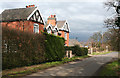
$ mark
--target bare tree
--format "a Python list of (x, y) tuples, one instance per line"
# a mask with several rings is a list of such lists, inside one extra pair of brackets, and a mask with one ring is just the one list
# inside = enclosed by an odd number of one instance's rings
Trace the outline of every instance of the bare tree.
[(119, 39), (116, 38), (117, 36), (116, 32), (112, 29), (107, 30), (109, 31), (104, 32), (104, 36), (103, 41), (104, 41), (104, 45), (108, 45), (109, 46), (109, 50), (118, 50), (118, 48), (116, 44), (118, 43), (117, 40)]
[(112, 8), (112, 10), (113, 8), (115, 12), (115, 16), (111, 18), (109, 18), (104, 21), (105, 25), (107, 28), (111, 28), (114, 29), (115, 33), (116, 31), (116, 40), (115, 44), (117, 45), (117, 50), (120, 51), (120, 0), (110, 0), (104, 4), (106, 5), (104, 6), (108, 7), (108, 10)]
[(102, 40), (102, 36), (101, 32), (95, 32), (89, 39), (92, 43), (92, 47), (99, 47), (100, 49)]

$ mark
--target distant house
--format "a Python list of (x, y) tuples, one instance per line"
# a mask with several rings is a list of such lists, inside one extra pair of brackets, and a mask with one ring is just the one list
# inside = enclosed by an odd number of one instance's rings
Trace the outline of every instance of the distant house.
[(69, 46), (69, 35), (70, 29), (67, 21), (65, 20), (61, 21), (57, 21), (56, 16), (57, 15), (52, 15), (48, 17), (45, 27), (45, 29), (48, 33), (53, 34), (57, 36), (57, 35), (61, 37), (65, 38), (66, 42), (65, 40), (65, 45), (68, 46)]
[(37, 33), (41, 33), (41, 31), (44, 31), (44, 24), (43, 19), (40, 13), (40, 12), (37, 7), (34, 6), (36, 5), (28, 5), (30, 6), (26, 6), (26, 8), (22, 8), (10, 9), (4, 10), (0, 15), (1, 17), (2, 15), (2, 20), (1, 18), (0, 22), (2, 26), (6, 26), (10, 28), (18, 29), (19, 30), (32, 32)]

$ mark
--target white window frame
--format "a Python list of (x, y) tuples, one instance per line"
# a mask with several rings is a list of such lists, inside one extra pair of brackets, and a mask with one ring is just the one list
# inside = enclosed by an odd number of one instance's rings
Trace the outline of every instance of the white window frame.
[(56, 32), (55, 30), (54, 35), (57, 36), (57, 31)]
[(50, 34), (51, 34), (51, 30), (52, 29), (48, 28), (47, 33)]
[(67, 32), (65, 32), (65, 40), (67, 40)]
[(33, 29), (34, 33), (39, 33), (39, 24), (35, 23), (34, 24), (34, 28)]

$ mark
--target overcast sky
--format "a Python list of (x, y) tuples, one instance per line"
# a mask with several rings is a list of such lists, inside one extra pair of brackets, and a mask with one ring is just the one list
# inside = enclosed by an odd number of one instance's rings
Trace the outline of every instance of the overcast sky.
[(95, 32), (101, 31), (105, 31), (106, 29), (103, 25), (104, 21), (109, 14), (109, 12), (107, 12), (104, 6), (103, 2), (107, 0), (74, 0), (74, 3), (73, 0), (46, 0), (42, 1), (38, 0), (34, 0), (34, 2), (31, 0), (31, 2), (27, 0), (16, 0), (16, 3), (15, 0), (11, 0), (5, 1), (6, 0), (1, 0), (0, 3), (0, 14), (3, 10), (8, 9), (19, 8), (23, 8), (27, 5), (32, 5), (32, 4), (36, 5), (39, 9), (45, 21), (48, 17), (48, 16), (52, 14), (56, 14), (57, 18), (57, 20), (67, 20), (71, 31), (70, 34), (70, 38), (74, 38), (78, 37), (78, 40), (81, 41), (85, 41)]

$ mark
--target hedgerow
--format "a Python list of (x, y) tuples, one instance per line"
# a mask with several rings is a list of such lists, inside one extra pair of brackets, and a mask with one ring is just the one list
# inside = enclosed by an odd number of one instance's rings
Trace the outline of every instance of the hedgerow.
[(38, 64), (49, 61), (61, 60), (65, 53), (64, 48), (64, 39), (51, 35), (47, 34), (43, 33), (45, 34), (38, 34), (25, 32), (12, 29), (9, 29), (5, 27), (3, 27), (2, 30), (2, 67), (3, 71), (5, 69), (9, 69), (19, 67), (25, 66)]
[(46, 60), (49, 61), (57, 61), (55, 60), (59, 61), (57, 60), (62, 60), (62, 58), (63, 58), (65, 54), (64, 43), (65, 42), (64, 38), (52, 35), (50, 35), (46, 33), (44, 33), (45, 37), (45, 50)]
[(88, 49), (83, 47), (81, 47), (77, 45), (73, 46), (68, 46), (70, 47), (66, 46), (65, 48), (66, 52), (68, 50), (72, 50), (72, 53), (76, 55), (77, 56), (83, 56), (88, 54)]

